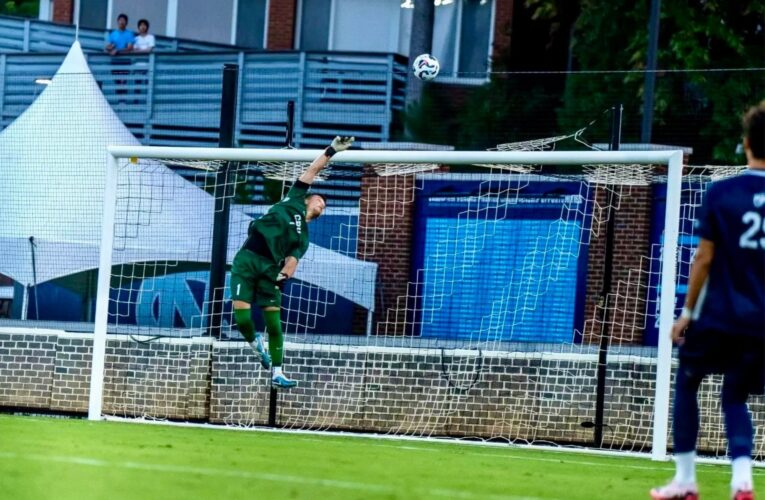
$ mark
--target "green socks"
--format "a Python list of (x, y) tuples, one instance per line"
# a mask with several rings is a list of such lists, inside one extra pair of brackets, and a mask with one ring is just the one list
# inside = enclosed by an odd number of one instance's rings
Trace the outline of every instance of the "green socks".
[(251, 309), (234, 309), (234, 316), (240, 332), (247, 342), (251, 342), (255, 339), (254, 324), (251, 317)]
[[(269, 351), (272, 361), (274, 367), (281, 367), (283, 360), (283, 350), (284, 340), (281, 327), (280, 311), (263, 311), (263, 315), (269, 337)], [(234, 309), (234, 316), (240, 332), (247, 342), (253, 342), (255, 339), (255, 328), (251, 316), (251, 309)]]
[(263, 310), (263, 315), (265, 322), (267, 331), (269, 335), (269, 352), (272, 359), (272, 363), (274, 367), (281, 367), (283, 362), (283, 352), (284, 338), (282, 332), (281, 326), (280, 311), (267, 311)]

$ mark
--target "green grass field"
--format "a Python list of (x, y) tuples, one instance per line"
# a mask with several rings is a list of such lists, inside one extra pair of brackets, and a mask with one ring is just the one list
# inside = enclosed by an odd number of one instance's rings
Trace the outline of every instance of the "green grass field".
[[(0, 415), (0, 499), (173, 498), (271, 499), (276, 498), (456, 498), (551, 499), (645, 499), (649, 488), (671, 477), (673, 464), (637, 459), (502, 447), (486, 447), (461, 444), (218, 429), (45, 418), (34, 418)], [(701, 465), (699, 472), (703, 496), (713, 499), (728, 498), (728, 467)], [(757, 470), (756, 481), (763, 478), (765, 471)]]

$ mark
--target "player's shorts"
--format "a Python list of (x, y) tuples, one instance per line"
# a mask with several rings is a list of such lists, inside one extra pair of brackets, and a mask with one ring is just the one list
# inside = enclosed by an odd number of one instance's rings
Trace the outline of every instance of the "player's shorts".
[(685, 334), (685, 341), (679, 351), (679, 357), (682, 365), (701, 375), (714, 374), (721, 374), (733, 376), (747, 386), (745, 388), (749, 394), (763, 394), (765, 390), (765, 338), (730, 334), (713, 330), (694, 329), (692, 324)]
[(276, 282), (280, 270), (279, 266), (272, 261), (249, 250), (243, 248), (236, 255), (233, 261), (230, 286), (232, 299), (246, 302), (251, 304), (256, 303), (259, 307), (281, 306), (281, 291)]

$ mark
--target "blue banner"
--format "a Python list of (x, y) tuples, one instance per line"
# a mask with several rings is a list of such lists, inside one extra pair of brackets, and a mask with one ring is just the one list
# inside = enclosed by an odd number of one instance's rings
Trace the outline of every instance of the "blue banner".
[(574, 332), (582, 329), (586, 283), (587, 247), (581, 243), (582, 233), (590, 228), (592, 206), (580, 192), (584, 185), (578, 182), (531, 180), (521, 176), (504, 176), (488, 179), (462, 176), (453, 180), (426, 180), (417, 195), (411, 281), (418, 291), (411, 304), (421, 336), (478, 341), (574, 342), (579, 340)]
[[(123, 275), (118, 287), (110, 290), (109, 322), (160, 328), (204, 328), (205, 304), (207, 297), (208, 271), (172, 272), (172, 267), (167, 273), (144, 279), (133, 279)], [(344, 298), (310, 286), (303, 286), (296, 280), (291, 280), (284, 289), (283, 320), (293, 325), (310, 323), (311, 328), (300, 328), (302, 333), (352, 334), (354, 304)], [(92, 321), (95, 309), (95, 291), (88, 297), (51, 281), (32, 288), (30, 294), (28, 318), (33, 319), (65, 321)], [(344, 215), (326, 214), (310, 224), (311, 242), (354, 257), (357, 244), (356, 231), (359, 216), (354, 212)], [(223, 321), (225, 326), (231, 322), (232, 310), (229, 286), (230, 274), (227, 272)], [(264, 329), (261, 315), (256, 312), (252, 315), (258, 329)], [(287, 311), (289, 297), (292, 310)], [(21, 301), (14, 300), (20, 310)], [(302, 310), (293, 309), (298, 304)]]

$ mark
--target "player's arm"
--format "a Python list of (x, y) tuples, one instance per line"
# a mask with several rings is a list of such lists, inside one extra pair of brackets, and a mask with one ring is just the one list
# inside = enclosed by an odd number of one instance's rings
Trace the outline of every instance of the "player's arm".
[(309, 242), (306, 239), (302, 244), (291, 251), (289, 255), (285, 258), (284, 265), (277, 280), (282, 287), (285, 282), (293, 276), (296, 270), (299, 261), (308, 249)]
[(713, 242), (702, 237), (696, 250), (694, 260), (691, 267), (685, 303), (680, 318), (674, 323), (672, 334), (673, 340), (682, 345), (684, 332), (689, 325), (701, 291), (708, 278), (711, 265), (715, 251), (715, 246)]
[(692, 321), (693, 312), (696, 306), (701, 291), (706, 283), (715, 251), (715, 243), (720, 241), (719, 223), (716, 216), (717, 210), (718, 191), (716, 186), (713, 182), (708, 189), (698, 210), (694, 225), (699, 241), (691, 268), (685, 302), (681, 315), (675, 322), (672, 329), (672, 339), (679, 344), (683, 344), (685, 331)]
[(672, 327), (672, 340), (679, 344), (683, 344), (683, 337), (685, 330), (691, 323), (693, 312), (699, 299), (699, 295), (709, 276), (709, 269), (712, 265), (712, 260), (715, 255), (715, 245), (712, 241), (702, 238), (696, 251), (696, 255), (691, 266), (691, 274), (688, 279), (688, 291), (685, 297), (685, 304), (683, 307), (683, 311), (680, 316)]
[(330, 146), (318, 157), (313, 161), (303, 174), (299, 177), (299, 181), (311, 185), (317, 174), (326, 167), (335, 153), (343, 151), (349, 148), (355, 139), (354, 137), (343, 137), (337, 136), (332, 142)]
[(290, 279), (294, 274), (296, 270), (298, 263), (298, 259), (291, 255), (286, 257), (283, 268), (280, 272), (280, 277), (284, 280)]
[(696, 251), (690, 274), (687, 293), (684, 307), (685, 311), (685, 315), (689, 315), (690, 312), (694, 310), (701, 290), (709, 275), (709, 272), (715, 251), (715, 247), (714, 242), (701, 238)]

